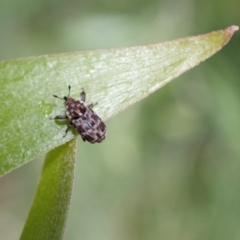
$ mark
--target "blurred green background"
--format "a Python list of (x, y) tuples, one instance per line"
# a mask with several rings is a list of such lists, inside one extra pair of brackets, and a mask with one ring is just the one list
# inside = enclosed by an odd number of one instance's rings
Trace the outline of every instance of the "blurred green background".
[[(228, 45), (216, 55), (134, 106), (107, 121), (108, 135), (105, 141), (98, 145), (84, 144), (79, 136), (77, 164), (72, 203), (66, 228), (65, 239), (78, 240), (115, 240), (168, 239), (172, 240), (219, 239), (240, 239), (240, 109), (240, 35), (238, 31)], [(120, 0), (116, 1), (104, 0), (35, 1), (29, 0), (0, 0), (0, 60), (64, 52), (145, 44), (194, 35), (224, 28), (234, 24), (240, 26), (240, 0), (221, 1), (195, 0)], [(19, 238), (30, 207), (43, 162), (43, 156), (14, 171), (0, 179), (0, 239), (10, 240)]]

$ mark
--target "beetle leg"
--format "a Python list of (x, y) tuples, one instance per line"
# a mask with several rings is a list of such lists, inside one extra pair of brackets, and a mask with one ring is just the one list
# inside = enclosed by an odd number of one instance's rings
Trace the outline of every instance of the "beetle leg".
[(71, 128), (73, 126), (71, 122), (70, 122), (67, 127), (65, 131), (65, 134), (62, 136), (65, 137), (66, 136), (68, 132)]
[(80, 93), (81, 99), (81, 101), (85, 102), (86, 100), (86, 93), (84, 89), (82, 87), (82, 92)]
[(87, 140), (82, 136), (81, 136), (83, 141), (85, 142)]
[(67, 115), (57, 115), (59, 116), (56, 116), (52, 119), (68, 119)]
[(68, 119), (67, 115), (59, 115), (57, 116), (48, 118), (51, 120), (56, 119), (64, 119), (62, 120), (67, 119)]
[(92, 108), (98, 104), (98, 102), (94, 103), (92, 103), (87, 106), (92, 109)]

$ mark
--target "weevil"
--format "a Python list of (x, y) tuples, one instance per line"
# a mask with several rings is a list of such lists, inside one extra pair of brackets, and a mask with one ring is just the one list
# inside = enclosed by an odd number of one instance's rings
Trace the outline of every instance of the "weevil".
[(61, 120), (70, 119), (70, 123), (68, 124), (67, 128), (63, 137), (65, 137), (70, 128), (74, 127), (82, 137), (83, 141), (87, 141), (91, 143), (100, 143), (105, 139), (107, 131), (106, 126), (99, 116), (91, 109), (98, 103), (92, 103), (88, 105), (85, 103), (86, 99), (86, 93), (83, 88), (79, 100), (70, 97), (71, 86), (69, 84), (68, 89), (68, 96), (64, 96), (63, 98), (56, 96), (58, 95), (53, 95), (54, 97), (65, 101), (66, 113), (65, 115), (59, 115), (54, 117), (54, 119)]

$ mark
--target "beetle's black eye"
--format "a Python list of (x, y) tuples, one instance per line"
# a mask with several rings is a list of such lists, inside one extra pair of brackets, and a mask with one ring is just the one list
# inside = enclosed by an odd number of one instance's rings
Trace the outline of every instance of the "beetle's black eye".
[(65, 96), (62, 98), (66, 101), (67, 101), (67, 97)]

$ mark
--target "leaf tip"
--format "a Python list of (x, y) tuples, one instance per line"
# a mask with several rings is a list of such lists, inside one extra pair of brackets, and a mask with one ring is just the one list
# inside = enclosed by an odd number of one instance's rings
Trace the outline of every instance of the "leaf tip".
[(227, 28), (226, 27), (226, 31), (230, 33), (231, 34), (235, 33), (234, 32), (239, 30), (239, 26), (234, 25), (232, 26), (231, 26)]

